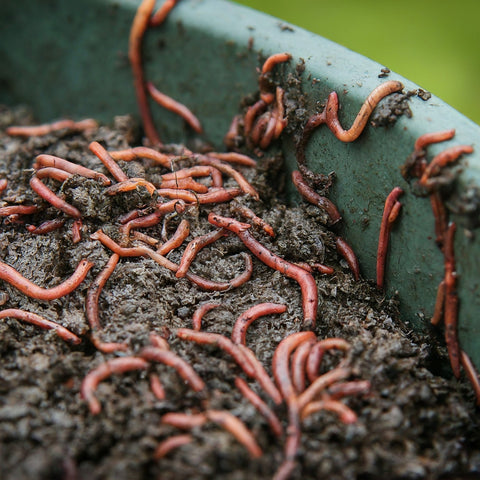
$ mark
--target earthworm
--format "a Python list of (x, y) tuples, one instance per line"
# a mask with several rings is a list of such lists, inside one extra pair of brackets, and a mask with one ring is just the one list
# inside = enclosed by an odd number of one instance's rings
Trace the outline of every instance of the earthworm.
[(132, 238), (136, 240), (138, 240), (152, 247), (156, 247), (160, 244), (160, 240), (152, 237), (142, 232), (135, 231), (133, 232), (132, 233)]
[(338, 139), (344, 142), (351, 142), (357, 139), (365, 127), (369, 117), (376, 106), (383, 98), (395, 92), (403, 90), (403, 83), (396, 81), (388, 81), (375, 88), (365, 100), (350, 129), (344, 130), (339, 121), (338, 116), (338, 96), (336, 92), (330, 93), (325, 109), (325, 123)]
[(477, 406), (480, 406), (480, 380), (479, 375), (473, 363), (468, 355), (462, 350), (460, 350), (460, 360), (467, 376), (473, 388), (476, 398)]
[[(100, 230), (91, 235), (91, 239), (100, 241), (105, 246), (121, 256), (131, 257), (144, 256), (148, 256), (158, 264), (174, 272), (178, 271), (178, 265), (172, 262), (165, 257), (146, 247), (134, 247), (128, 248), (122, 247), (115, 242), (103, 232)], [(208, 280), (189, 272), (186, 273), (186, 278), (205, 290), (218, 291), (222, 291), (237, 287), (242, 285), (250, 279), (253, 269), (253, 263), (251, 257), (245, 254), (243, 256), (246, 268), (244, 272), (228, 282), (217, 282)]]
[(443, 280), (438, 284), (436, 299), (434, 308), (434, 312), (431, 319), (431, 325), (437, 326), (441, 321), (443, 313), (445, 298), (445, 280)]
[(8, 185), (8, 180), (6, 178), (2, 178), (1, 180), (0, 178), (0, 193), (4, 192), (7, 189)]
[(224, 135), (223, 142), (227, 149), (233, 149), (237, 147), (240, 139), (240, 126), (242, 119), (242, 115), (239, 114), (234, 116), (232, 120), (229, 128), (226, 134)]
[(150, 341), (151, 345), (157, 348), (168, 350), (170, 349), (170, 347), (167, 340), (162, 336), (154, 332), (151, 332), (149, 336)]
[(356, 281), (358, 281), (360, 276), (360, 272), (358, 260), (353, 250), (347, 242), (341, 237), (337, 237), (335, 242), (337, 251), (341, 254), (346, 261), (349, 267), (353, 274)]
[(7, 318), (15, 318), (48, 330), (53, 329), (58, 336), (69, 343), (76, 344), (81, 343), (81, 339), (67, 329), (55, 322), (48, 320), (37, 314), (19, 309), (10, 308), (0, 311), (0, 319)]
[(209, 303), (205, 303), (197, 308), (194, 313), (192, 319), (192, 326), (193, 330), (198, 331), (202, 330), (201, 329), (202, 321), (203, 320), (203, 316), (211, 310), (220, 306), (221, 306), (221, 304)]
[(437, 174), (440, 170), (440, 169), (453, 162), (457, 160), (460, 156), (464, 154), (473, 152), (473, 148), (468, 145), (462, 145), (458, 146), (454, 146), (446, 149), (434, 157), (430, 163), (426, 167), (419, 181), (419, 184), (425, 186), (429, 177)]
[(336, 413), (339, 417), (343, 424), (348, 424), (355, 423), (358, 418), (354, 411), (340, 401), (326, 398), (322, 400), (314, 401), (307, 404), (302, 411), (301, 414), (302, 420), (313, 414), (321, 410), (327, 410)]
[(60, 218), (56, 218), (54, 219), (46, 221), (37, 226), (33, 225), (27, 225), (26, 228), (30, 233), (37, 235), (41, 235), (49, 233), (56, 230), (60, 228), (65, 224), (65, 220)]
[(153, 457), (154, 459), (158, 460), (165, 457), (172, 451), (184, 445), (191, 443), (193, 439), (192, 435), (188, 434), (178, 434), (180, 435), (175, 435), (168, 438), (159, 443), (155, 450)]
[(449, 140), (453, 138), (455, 134), (455, 129), (451, 129), (443, 131), (424, 134), (418, 137), (414, 145), (414, 152), (420, 152), (430, 145), (434, 143), (438, 143)]
[(313, 346), (309, 354), (306, 366), (307, 377), (310, 382), (314, 382), (317, 377), (318, 379), (320, 365), (325, 351), (335, 349), (345, 351), (350, 350), (350, 344), (345, 340), (341, 338), (327, 338), (319, 341)]
[(226, 152), (224, 153), (212, 152), (207, 153), (207, 157), (212, 157), (219, 160), (244, 166), (252, 167), (256, 167), (258, 163), (254, 159), (246, 155), (235, 152)]
[(398, 201), (398, 197), (403, 194), (403, 190), (399, 187), (395, 187), (389, 194), (386, 199), (380, 228), (377, 253), (376, 271), (377, 277), (377, 288), (383, 289), (384, 285), (385, 268), (389, 239), (393, 223), (398, 215), (401, 205)]
[(198, 160), (201, 165), (208, 165), (212, 166), (216, 168), (220, 171), (232, 177), (238, 184), (241, 189), (247, 194), (251, 195), (255, 200), (259, 200), (259, 194), (255, 189), (245, 178), (241, 173), (229, 165), (213, 158), (201, 155)]
[(76, 244), (80, 242), (82, 238), (82, 229), (83, 223), (81, 218), (75, 220), (72, 225), (72, 243)]
[(49, 178), (62, 182), (66, 181), (72, 174), (58, 168), (50, 167), (46, 167), (36, 171), (35, 176), (40, 179)]
[(261, 218), (256, 215), (251, 209), (246, 206), (241, 204), (235, 201), (231, 204), (234, 211), (238, 213), (248, 220), (249, 220), (255, 225), (263, 229), (270, 237), (275, 237), (275, 233), (271, 225), (270, 225)]
[(143, 186), (152, 196), (156, 191), (156, 187), (151, 183), (142, 178), (129, 178), (126, 180), (120, 181), (113, 185), (106, 188), (105, 191), (106, 194), (112, 196), (122, 192), (126, 192), (131, 191), (136, 189), (140, 186)]
[(306, 362), (313, 345), (314, 345), (315, 341), (314, 339), (309, 339), (298, 346), (295, 350), (292, 355), (291, 364), (291, 374), (292, 382), (296, 391), (298, 394), (304, 391), (306, 386), (305, 369)]
[(200, 122), (196, 116), (184, 105), (161, 92), (154, 86), (152, 82), (146, 82), (146, 89), (151, 96), (159, 105), (183, 118), (192, 129), (199, 134), (204, 133)]
[(175, 369), (181, 378), (196, 392), (202, 391), (205, 387), (205, 383), (193, 369), (190, 364), (171, 351), (155, 347), (144, 347), (140, 353), (140, 357), (151, 362), (152, 361), (158, 362), (170, 366)]
[(249, 452), (252, 458), (258, 458), (262, 455), (262, 451), (257, 443), (253, 434), (242, 421), (229, 412), (222, 410), (207, 410), (206, 412), (207, 418), (211, 421), (219, 425), (232, 434)]
[(205, 185), (196, 181), (190, 177), (186, 178), (182, 178), (162, 181), (159, 187), (161, 189), (166, 188), (164, 189), (175, 188), (193, 191), (197, 193), (207, 193), (209, 188)]
[(254, 377), (253, 377), (270, 397), (274, 403), (278, 405), (282, 403), (282, 396), (280, 392), (275, 385), (271, 378), (268, 374), (263, 365), (258, 359), (255, 354), (251, 349), (246, 346), (242, 344), (237, 344), (238, 348), (240, 349), (250, 362), (255, 372)]
[(300, 394), (298, 398), (298, 403), (300, 411), (301, 411), (321, 392), (334, 383), (346, 379), (351, 373), (351, 369), (344, 367), (336, 367), (336, 368), (316, 378), (305, 391)]
[(272, 365), (273, 374), (278, 387), (283, 397), (289, 405), (297, 396), (291, 377), (289, 366), (289, 361), (291, 353), (301, 344), (306, 341), (315, 340), (315, 334), (311, 331), (292, 333), (282, 340), (276, 348), (273, 356)]
[(277, 87), (276, 92), (276, 97), (277, 101), (275, 106), (271, 113), (268, 123), (266, 126), (265, 131), (258, 143), (259, 143), (260, 148), (264, 150), (268, 148), (273, 139), (278, 138), (286, 124), (286, 122), (283, 117), (284, 113), (283, 100), (284, 91), (281, 87)]
[(248, 328), (252, 322), (260, 317), (268, 315), (284, 313), (287, 309), (287, 306), (283, 304), (267, 303), (262, 303), (253, 306), (239, 316), (236, 321), (232, 330), (231, 338), (234, 343), (246, 345), (246, 336)]
[(255, 371), (245, 354), (229, 339), (223, 335), (209, 332), (201, 332), (183, 328), (179, 328), (176, 333), (177, 337), (182, 340), (195, 342), (199, 344), (206, 344), (216, 346), (232, 356), (235, 361), (244, 371), (248, 376), (255, 377)]
[(158, 152), (158, 151), (148, 147), (135, 147), (116, 151), (109, 151), (110, 156), (116, 161), (120, 160), (128, 162), (134, 160), (141, 158), (145, 158), (153, 161), (157, 164), (169, 169), (172, 167), (172, 156)]
[(98, 128), (98, 123), (92, 119), (86, 119), (76, 122), (69, 119), (63, 119), (52, 123), (33, 126), (12, 126), (7, 128), (6, 131), (7, 135), (14, 136), (23, 136), (27, 137), (32, 136), (41, 136), (64, 129), (68, 129), (74, 131), (79, 131), (92, 130)]
[(157, 253), (164, 256), (168, 253), (174, 249), (179, 247), (188, 236), (190, 232), (190, 223), (187, 219), (183, 219), (178, 226), (175, 232), (170, 239), (157, 248)]
[(127, 176), (115, 161), (103, 146), (98, 143), (99, 142), (94, 141), (89, 144), (89, 150), (97, 156), (101, 161), (117, 182), (122, 182), (128, 180)]
[(262, 98), (254, 104), (249, 107), (246, 112), (244, 118), (244, 133), (245, 137), (250, 136), (253, 128), (255, 118), (265, 110), (267, 106), (267, 104)]
[(278, 53), (270, 56), (266, 59), (262, 67), (261, 74), (265, 74), (271, 71), (277, 64), (285, 62), (291, 59), (292, 58), (291, 54), (287, 53)]
[(336, 206), (327, 198), (320, 195), (311, 188), (304, 179), (302, 174), (298, 170), (292, 171), (292, 179), (293, 183), (303, 198), (312, 204), (317, 206), (328, 214), (329, 224), (333, 225), (340, 221), (342, 218)]
[(149, 26), (154, 27), (158, 26), (164, 22), (169, 13), (174, 7), (178, 0), (165, 0), (161, 7), (153, 14), (149, 21)]
[(189, 430), (198, 427), (203, 426), (207, 421), (207, 417), (205, 413), (192, 414), (188, 414), (175, 412), (171, 412), (162, 416), (161, 423), (175, 427), (184, 430)]
[(273, 411), (248, 385), (246, 381), (239, 377), (235, 377), (235, 384), (242, 394), (256, 409), (265, 419), (269, 425), (273, 433), (279, 438), (283, 436), (283, 428), (281, 423), (277, 416)]
[(70, 293), (78, 287), (94, 264), (83, 258), (79, 263), (74, 272), (68, 279), (55, 287), (49, 288), (43, 288), (38, 286), (24, 277), (16, 270), (12, 267), (0, 261), (0, 278), (13, 286), (31, 298), (49, 301), (62, 297)]
[(305, 270), (281, 258), (273, 253), (255, 239), (249, 232), (250, 225), (238, 221), (232, 218), (222, 217), (212, 212), (208, 216), (209, 222), (218, 227), (222, 227), (235, 233), (250, 251), (265, 264), (289, 277), (294, 279), (299, 283), (302, 293), (302, 304), (304, 317), (303, 324), (303, 328), (312, 329), (315, 327), (318, 304), (318, 294), (316, 284), (312, 275)]
[(336, 272), (335, 271), (334, 268), (331, 267), (320, 263), (312, 263), (312, 265), (311, 266), (320, 273), (328, 275), (331, 275)]
[(457, 335), (458, 305), (458, 298), (456, 290), (456, 279), (457, 275), (455, 269), (454, 242), (454, 237), (456, 229), (456, 224), (452, 222), (448, 227), (446, 234), (444, 252), (445, 275), (444, 279), (445, 283), (445, 299), (444, 310), (445, 338), (451, 365), (454, 374), (457, 379), (460, 376), (459, 347)]
[(154, 374), (150, 374), (149, 376), (150, 382), (150, 388), (152, 392), (157, 399), (161, 401), (165, 399), (166, 396), (164, 388), (158, 375)]
[(210, 189), (206, 194), (197, 194), (188, 190), (183, 190), (172, 188), (164, 188), (156, 190), (160, 196), (173, 199), (177, 199), (196, 204), (196, 203), (200, 204), (217, 203), (227, 202), (231, 200), (242, 193), (242, 190), (238, 188), (220, 188)]
[(212, 187), (222, 187), (223, 183), (221, 172), (214, 167), (208, 166), (197, 165), (192, 167), (179, 170), (162, 175), (162, 181), (173, 180), (178, 180), (182, 179), (186, 177), (196, 177), (211, 176), (212, 180)]
[(62, 211), (68, 215), (74, 218), (80, 218), (82, 214), (77, 208), (71, 205), (60, 198), (49, 188), (41, 182), (41, 181), (35, 174), (30, 180), (30, 185), (32, 189), (42, 198), (56, 208)]
[(265, 134), (267, 128), (269, 124), (272, 119), (272, 112), (268, 111), (261, 115), (255, 123), (253, 127), (249, 138), (250, 142), (249, 141), (249, 146), (254, 146), (258, 145)]
[(176, 273), (176, 277), (179, 278), (185, 277), (186, 274), (195, 258), (200, 250), (209, 245), (213, 243), (224, 236), (227, 232), (223, 229), (218, 229), (220, 230), (215, 230), (203, 235), (196, 237), (188, 243), (180, 260), (178, 269)]
[(56, 156), (45, 154), (40, 154), (35, 159), (33, 166), (36, 170), (45, 167), (54, 167), (70, 173), (80, 175), (84, 177), (101, 181), (106, 186), (111, 185), (111, 180), (103, 174), (64, 159)]
[(156, 1), (157, 0), (143, 0), (137, 10), (130, 30), (128, 54), (129, 60), (131, 65), (137, 101), (146, 136), (152, 145), (161, 145), (160, 139), (156, 130), (148, 103), (147, 93), (145, 87), (145, 81), (142, 62), (142, 46), (144, 34), (148, 27)]
[(346, 396), (355, 395), (361, 395), (365, 394), (369, 392), (371, 388), (371, 384), (369, 381), (355, 380), (354, 381), (340, 382), (330, 386), (328, 389), (328, 396), (330, 399), (337, 400)]
[(95, 396), (95, 392), (100, 382), (108, 378), (112, 375), (135, 370), (142, 370), (147, 369), (149, 365), (148, 362), (141, 358), (129, 356), (125, 357), (121, 357), (108, 360), (98, 366), (89, 372), (82, 381), (81, 390), (82, 397), (88, 404), (90, 411), (93, 415), (100, 413), (101, 409), (101, 404)]
[(446, 233), (448, 227), (447, 214), (446, 209), (441, 196), (439, 192), (433, 192), (429, 195), (432, 211), (434, 216), (436, 240), (435, 241), (441, 250), (443, 249), (445, 233)]
[(22, 215), (27, 215), (36, 213), (40, 210), (38, 206), (34, 205), (12, 205), (10, 206), (0, 207), (0, 216), (8, 216), (17, 214)]

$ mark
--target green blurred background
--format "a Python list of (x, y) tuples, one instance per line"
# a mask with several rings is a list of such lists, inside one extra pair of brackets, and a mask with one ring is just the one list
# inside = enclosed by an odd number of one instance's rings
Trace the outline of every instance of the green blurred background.
[(479, 93), (480, 79), (480, 0), (441, 1), (421, 0), (386, 1), (366, 0), (236, 0), (236, 2), (262, 11), (334, 41), (372, 59), (407, 78), (439, 97), (475, 122), (480, 125), (480, 97)]

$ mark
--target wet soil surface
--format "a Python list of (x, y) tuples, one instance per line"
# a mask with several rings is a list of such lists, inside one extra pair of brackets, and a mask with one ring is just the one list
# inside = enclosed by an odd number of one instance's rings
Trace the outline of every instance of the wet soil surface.
[[(27, 139), (9, 138), (3, 132), (6, 125), (19, 123), (25, 116), (21, 109), (0, 114), (0, 178), (8, 178), (8, 187), (1, 197), (3, 204), (43, 204), (44, 211), (26, 218), (26, 224), (3, 222), (0, 232), (0, 259), (40, 286), (55, 286), (69, 276), (83, 257), (96, 263), (85, 280), (71, 295), (49, 302), (32, 300), (2, 280), (0, 290), (9, 297), (2, 308), (21, 308), (54, 320), (83, 338), (78, 346), (69, 345), (55, 334), (14, 319), (0, 320), (0, 478), (5, 479), (217, 479), (271, 478), (283, 459), (284, 440), (275, 437), (264, 419), (234, 386), (235, 376), (245, 376), (231, 358), (219, 349), (178, 340), (174, 331), (180, 327), (191, 328), (193, 311), (204, 302), (222, 303), (204, 317), (202, 330), (230, 336), (236, 318), (253, 305), (264, 302), (286, 303), (287, 313), (259, 318), (248, 329), (247, 344), (270, 372), (274, 349), (288, 334), (300, 331), (302, 316), (299, 284), (255, 260), (252, 278), (244, 286), (224, 292), (206, 292), (146, 258), (122, 258), (99, 298), (103, 341), (127, 342), (132, 355), (148, 345), (151, 331), (168, 338), (171, 350), (190, 363), (208, 386), (205, 396), (193, 392), (171, 368), (157, 363), (145, 371), (115, 375), (100, 384), (96, 393), (103, 410), (93, 416), (79, 393), (82, 380), (91, 369), (120, 354), (102, 354), (90, 343), (84, 305), (88, 285), (103, 268), (112, 253), (89, 236), (101, 227), (107, 232), (116, 231), (118, 216), (146, 201), (140, 191), (106, 199), (96, 182), (75, 177), (61, 187), (64, 197), (85, 213), (81, 242), (72, 244), (70, 218), (61, 229), (45, 235), (32, 235), (25, 228), (62, 215), (41, 201), (28, 186), (33, 160), (39, 153), (50, 153), (107, 173), (87, 147), (95, 139), (113, 151), (139, 142), (129, 117), (117, 117), (112, 125), (87, 134), (59, 134)], [(333, 234), (322, 227), (320, 210), (306, 203), (292, 208), (282, 202), (281, 187), (283, 183), (281, 159), (266, 156), (259, 160), (258, 169), (241, 168), (260, 192), (261, 202), (240, 199), (273, 226), (277, 236), (272, 239), (256, 227), (253, 234), (276, 253), (290, 261), (320, 261), (335, 268), (334, 275), (315, 274), (319, 295), (319, 314), (315, 332), (319, 338), (342, 337), (353, 344), (347, 358), (356, 378), (371, 381), (370, 394), (346, 398), (344, 402), (358, 414), (358, 422), (345, 426), (332, 412), (320, 411), (304, 420), (297, 465), (291, 478), (368, 479), (467, 478), (461, 474), (480, 475), (480, 449), (479, 418), (471, 388), (465, 379), (455, 380), (444, 370), (446, 355), (440, 335), (417, 336), (402, 324), (395, 301), (384, 298), (369, 281), (355, 281), (344, 261), (337, 257)], [(253, 460), (245, 449), (229, 432), (210, 422), (191, 431), (193, 440), (159, 460), (152, 459), (156, 446), (164, 439), (183, 432), (160, 422), (166, 412), (202, 413), (206, 408), (230, 411), (251, 429), (264, 454)], [(242, 271), (244, 246), (235, 236), (225, 237), (200, 252), (191, 269), (197, 274), (220, 281), (231, 279)], [(214, 229), (205, 219), (209, 211), (235, 216), (230, 204), (192, 209), (144, 232), (161, 239), (163, 227), (170, 236), (183, 217), (192, 223), (189, 239)], [(129, 176), (152, 178), (162, 172), (158, 167), (147, 168), (143, 162), (122, 163)], [(166, 400), (158, 400), (150, 390), (149, 373), (158, 373), (166, 391)], [(286, 429), (288, 422), (285, 406), (271, 404)], [(337, 355), (327, 355), (321, 365), (325, 371), (339, 363)], [(179, 262), (184, 246), (167, 255), (172, 261)], [(254, 381), (249, 385), (269, 402)]]

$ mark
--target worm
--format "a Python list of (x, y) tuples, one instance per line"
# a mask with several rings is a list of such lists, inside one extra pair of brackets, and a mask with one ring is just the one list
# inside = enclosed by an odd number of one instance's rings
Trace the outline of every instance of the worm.
[(203, 318), (204, 315), (211, 310), (220, 306), (222, 306), (220, 304), (210, 303), (205, 303), (196, 309), (192, 318), (192, 326), (193, 330), (198, 331), (200, 331)]
[(99, 142), (94, 141), (89, 144), (89, 150), (97, 156), (112, 175), (118, 183), (129, 180), (127, 176), (103, 146), (98, 143)]
[(347, 242), (341, 237), (336, 237), (336, 248), (338, 252), (342, 255), (348, 264), (350, 269), (352, 272), (356, 281), (358, 281), (360, 277), (360, 273), (359, 264), (358, 260), (353, 250)]
[(153, 455), (154, 459), (158, 460), (165, 457), (172, 451), (184, 445), (191, 443), (193, 439), (192, 435), (188, 434), (182, 434), (178, 435), (175, 435), (168, 438), (159, 443)]
[(12, 126), (7, 128), (6, 131), (7, 135), (14, 136), (22, 136), (26, 137), (33, 136), (41, 136), (64, 129), (68, 129), (74, 131), (80, 131), (93, 130), (98, 128), (98, 123), (92, 119), (86, 119), (76, 122), (69, 119), (63, 119), (52, 123), (33, 126)]

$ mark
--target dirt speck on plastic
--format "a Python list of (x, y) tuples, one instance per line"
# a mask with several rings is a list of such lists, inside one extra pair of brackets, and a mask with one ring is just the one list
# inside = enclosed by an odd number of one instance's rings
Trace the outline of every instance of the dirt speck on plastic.
[[(204, 302), (222, 303), (205, 316), (201, 329), (230, 336), (235, 319), (251, 306), (263, 302), (286, 303), (287, 313), (257, 319), (248, 330), (247, 343), (271, 374), (272, 353), (281, 340), (302, 327), (301, 293), (298, 284), (254, 259), (253, 278), (240, 288), (222, 292), (205, 292), (146, 258), (122, 258), (99, 298), (103, 341), (127, 342), (133, 355), (149, 344), (150, 332), (169, 335), (170, 349), (189, 362), (207, 384), (206, 397), (193, 392), (171, 368), (156, 363), (146, 371), (115, 375), (100, 384), (96, 394), (103, 408), (97, 416), (92, 415), (80, 394), (81, 381), (90, 370), (116, 355), (99, 353), (89, 341), (84, 305), (87, 287), (107, 262), (111, 253), (89, 236), (99, 228), (114, 232), (119, 215), (150, 200), (140, 190), (117, 197), (106, 197), (96, 182), (74, 176), (63, 185), (63, 195), (85, 214), (81, 243), (71, 243), (71, 221), (67, 218), (63, 229), (35, 237), (25, 229), (26, 223), (2, 223), (0, 231), (0, 259), (40, 286), (55, 286), (71, 274), (81, 258), (87, 258), (95, 264), (85, 281), (71, 295), (49, 302), (32, 300), (2, 280), (0, 290), (9, 296), (2, 308), (21, 308), (54, 320), (83, 338), (79, 346), (68, 345), (55, 334), (13, 319), (0, 320), (0, 477), (5, 480), (22, 479), (270, 479), (283, 459), (283, 440), (276, 439), (263, 418), (236, 388), (233, 379), (243, 375), (231, 358), (218, 349), (180, 341), (174, 334), (177, 327), (190, 327), (195, 309)], [(358, 415), (358, 422), (344, 426), (332, 412), (318, 412), (302, 423), (301, 447), (292, 479), (409, 479), (460, 478), (460, 474), (480, 474), (480, 429), (474, 396), (466, 379), (454, 380), (446, 368), (446, 353), (441, 336), (433, 331), (423, 338), (413, 333), (398, 315), (396, 300), (383, 297), (369, 280), (355, 282), (344, 261), (337, 257), (333, 235), (321, 225), (321, 213), (311, 204), (285, 205), (279, 186), (286, 183), (280, 157), (263, 157), (256, 169), (241, 169), (260, 192), (261, 202), (240, 199), (273, 227), (277, 237), (271, 238), (253, 226), (255, 237), (288, 261), (317, 261), (335, 267), (333, 276), (315, 274), (319, 295), (319, 314), (315, 333), (320, 337), (342, 337), (353, 344), (346, 360), (357, 378), (371, 381), (371, 393), (345, 400)], [(0, 110), (0, 178), (8, 178), (8, 187), (0, 198), (0, 203), (32, 204), (40, 201), (28, 186), (33, 160), (40, 152), (57, 155), (106, 173), (100, 163), (88, 150), (89, 141), (100, 141), (109, 149), (120, 149), (139, 141), (136, 127), (129, 117), (117, 117), (110, 125), (88, 134), (63, 133), (28, 139), (10, 138), (3, 133), (5, 126), (25, 120), (25, 110)], [(251, 429), (264, 454), (255, 460), (231, 434), (212, 423), (192, 429), (193, 442), (178, 448), (160, 460), (153, 460), (153, 452), (161, 440), (183, 432), (160, 423), (162, 415), (169, 412), (198, 413), (206, 408), (229, 410)], [(219, 281), (231, 279), (242, 271), (244, 246), (235, 236), (226, 237), (201, 251), (191, 268), (197, 274)], [(191, 222), (190, 239), (213, 229), (205, 217), (210, 210), (233, 216), (230, 205), (193, 209), (145, 232), (160, 239), (162, 227), (171, 235), (182, 217)], [(121, 163), (129, 176), (158, 176), (160, 167), (149, 167), (140, 162)], [(157, 400), (148, 386), (151, 372), (159, 374), (167, 395), (164, 401)], [(48, 205), (41, 213), (27, 217), (25, 222), (37, 225), (60, 214)], [(274, 408), (285, 428), (288, 422), (284, 404)], [(325, 370), (339, 363), (337, 355), (326, 356), (323, 363)], [(178, 263), (184, 246), (167, 256)], [(249, 382), (252, 388), (262, 395), (257, 383)]]

